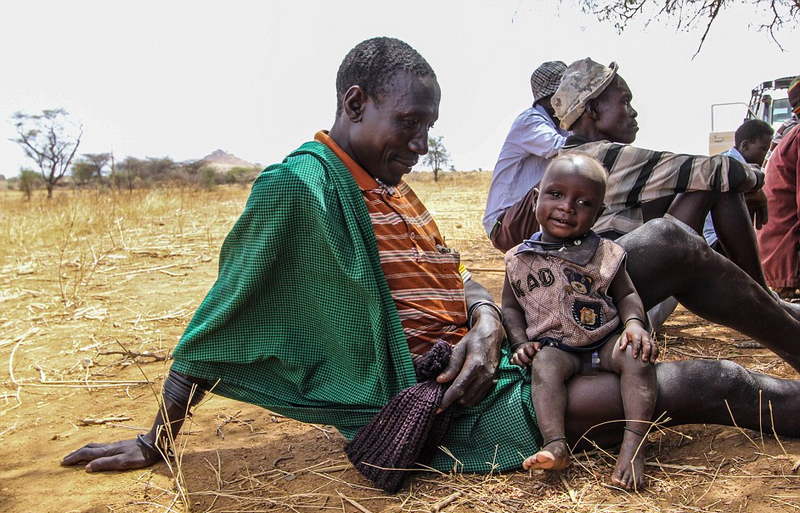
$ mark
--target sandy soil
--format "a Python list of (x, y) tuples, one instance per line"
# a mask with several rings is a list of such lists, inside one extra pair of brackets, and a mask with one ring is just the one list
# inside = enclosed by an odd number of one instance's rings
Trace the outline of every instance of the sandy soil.
[[(536, 511), (798, 511), (800, 496), (797, 468), (800, 442), (745, 430), (692, 425), (651, 434), (647, 452), (648, 488), (635, 495), (611, 489), (607, 481), (614, 462), (613, 454), (577, 455), (576, 462), (568, 471), (546, 474), (522, 472), (487, 476), (416, 474), (395, 497), (371, 488), (346, 462), (342, 437), (331, 427), (305, 425), (252, 406), (213, 396), (197, 408), (192, 424), (186, 426), (178, 463), (122, 473), (92, 474), (58, 465), (63, 455), (89, 442), (131, 438), (149, 426), (157, 406), (158, 389), (170, 362), (166, 358), (215, 277), (219, 244), (245, 202), (246, 191), (180, 197), (180, 205), (154, 215), (143, 213), (135, 226), (118, 219), (108, 225), (120, 226), (113, 243), (97, 241), (93, 252), (76, 250), (64, 259), (64, 246), (21, 239), (21, 248), (6, 249), (0, 272), (0, 452), (0, 512), (325, 511), (507, 511), (520, 508)], [(499, 299), (502, 258), (487, 242), (479, 225), (489, 173), (448, 174), (436, 185), (426, 176), (412, 178), (412, 182), (473, 274)], [(767, 350), (748, 348), (747, 338), (678, 310), (659, 339), (666, 348), (664, 358), (731, 358), (747, 367), (785, 378), (796, 374)], [(4, 195), (2, 206), (27, 209), (14, 222), (42, 214), (35, 207), (18, 207), (19, 198)], [(77, 228), (63, 240), (82, 240)], [(81, 259), (93, 255), (90, 266)]]

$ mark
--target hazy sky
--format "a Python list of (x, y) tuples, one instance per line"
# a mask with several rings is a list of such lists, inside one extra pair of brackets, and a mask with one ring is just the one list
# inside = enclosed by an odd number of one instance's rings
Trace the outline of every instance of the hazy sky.
[(3, 3), (0, 12), (0, 174), (15, 175), (20, 167), (32, 165), (11, 138), (16, 134), (9, 120), (15, 111), (35, 113), (48, 108), (65, 108), (84, 128), (80, 153), (113, 151), (116, 158), (168, 156), (177, 160), (198, 159), (218, 148), (263, 165), (279, 160), (319, 130), (331, 127), (335, 109), (335, 73), (345, 53), (360, 40), (384, 34), (410, 42), (431, 63), (439, 78), (443, 96), (434, 135), (442, 135), (457, 169), (492, 169), (511, 121), (532, 102), (528, 76), (542, 61), (559, 59), (568, 62), (589, 56), (605, 64), (615, 59), (632, 90), (641, 128), (637, 145), (690, 153), (706, 153), (712, 102), (748, 101), (751, 89), (761, 81), (800, 73), (800, 61), (796, 34), (782, 33), (783, 53), (765, 34), (751, 27), (752, 10), (739, 8), (722, 12), (699, 55), (692, 60), (703, 30), (678, 32), (673, 25), (636, 23), (619, 36), (611, 24), (581, 13), (573, 0), (416, 1), (390, 2), (364, 1), (96, 1), (28, 1)]

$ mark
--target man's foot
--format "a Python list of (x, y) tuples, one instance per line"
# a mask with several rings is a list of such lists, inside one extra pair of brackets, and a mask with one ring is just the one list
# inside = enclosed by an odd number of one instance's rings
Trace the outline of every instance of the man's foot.
[(780, 287), (778, 288), (773, 288), (776, 294), (782, 299), (786, 300), (790, 300), (798, 297), (797, 289), (793, 287)]
[(634, 433), (626, 433), (619, 454), (617, 462), (611, 477), (612, 484), (627, 490), (640, 490), (644, 485), (644, 444), (641, 443), (643, 437), (639, 436), (628, 436)]
[(796, 320), (800, 321), (800, 303), (783, 299), (778, 299), (778, 302), (783, 309)]
[(524, 469), (560, 470), (566, 468), (570, 462), (570, 453), (565, 439), (559, 439), (551, 442), (542, 447), (538, 452), (524, 460), (523, 465)]

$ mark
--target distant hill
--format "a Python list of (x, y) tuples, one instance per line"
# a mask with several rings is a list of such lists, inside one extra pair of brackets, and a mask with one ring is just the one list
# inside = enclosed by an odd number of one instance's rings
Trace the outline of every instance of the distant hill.
[(226, 171), (232, 168), (238, 167), (247, 168), (255, 168), (260, 167), (259, 165), (246, 161), (235, 156), (220, 149), (217, 149), (210, 154), (202, 158), (200, 161), (206, 166), (214, 168), (219, 171)]

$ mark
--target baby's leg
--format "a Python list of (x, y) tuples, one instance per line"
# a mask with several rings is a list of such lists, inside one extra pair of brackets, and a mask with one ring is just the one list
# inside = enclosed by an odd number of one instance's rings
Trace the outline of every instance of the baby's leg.
[(629, 345), (625, 352), (620, 351), (618, 339), (612, 339), (601, 349), (600, 360), (601, 369), (617, 372), (620, 376), (620, 386), (625, 419), (623, 440), (616, 465), (612, 475), (612, 484), (628, 489), (640, 489), (644, 483), (644, 459), (643, 440), (649, 427), (657, 395), (657, 379), (654, 365), (631, 356), (631, 346)]
[(537, 453), (527, 458), (523, 463), (524, 469), (543, 469), (556, 470), (565, 468), (569, 464), (570, 454), (565, 435), (565, 426), (566, 392), (565, 381), (579, 371), (580, 358), (576, 355), (551, 347), (543, 347), (535, 356), (532, 366), (532, 398), (539, 428), (545, 442)]

